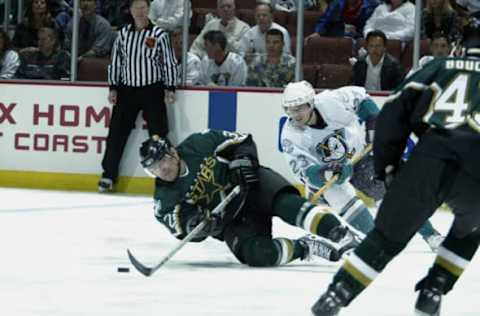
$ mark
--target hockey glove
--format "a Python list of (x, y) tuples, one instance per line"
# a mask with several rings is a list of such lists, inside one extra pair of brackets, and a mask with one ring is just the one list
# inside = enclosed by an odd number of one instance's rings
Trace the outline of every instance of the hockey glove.
[(198, 207), (198, 212), (191, 217), (187, 222), (187, 226), (186, 228), (187, 232), (190, 232), (204, 220), (207, 220), (207, 224), (196, 236), (196, 238), (204, 238), (210, 236), (214, 236), (220, 234), (223, 230), (224, 227), (221, 214), (211, 214), (209, 210), (204, 210)]
[(353, 165), (349, 162), (345, 162), (347, 163), (334, 163), (332, 167), (332, 171), (334, 175), (338, 175), (338, 180), (337, 178), (336, 184), (342, 184), (346, 181), (352, 176), (353, 172)]
[(234, 181), (240, 185), (242, 191), (246, 191), (254, 187), (259, 183), (258, 171), (258, 163), (252, 159), (248, 156), (242, 156), (244, 157), (239, 157), (230, 162), (229, 168), (233, 173)]
[(321, 166), (317, 165), (310, 166), (306, 171), (306, 175), (310, 183), (315, 186), (320, 187), (324, 185), (330, 178), (336, 174), (340, 175), (339, 176), (335, 184), (342, 184), (349, 178), (350, 178), (353, 172), (353, 165), (349, 162), (345, 163), (335, 162), (331, 162)]

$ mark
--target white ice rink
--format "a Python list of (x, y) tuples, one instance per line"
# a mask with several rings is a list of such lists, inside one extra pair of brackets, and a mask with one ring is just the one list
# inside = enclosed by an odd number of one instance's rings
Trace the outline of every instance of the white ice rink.
[[(142, 262), (154, 264), (178, 243), (153, 216), (151, 197), (11, 189), (0, 189), (0, 315), (5, 316), (191, 316), (258, 316), (262, 315), (289, 316), (310, 315), (310, 307), (326, 287), (339, 265), (320, 260), (309, 262), (297, 262), (280, 268), (250, 268), (239, 264), (224, 244), (211, 239), (203, 243), (187, 245), (169, 262), (148, 279), (131, 268), (126, 253), (128, 247)], [(415, 237), (407, 248), (353, 304), (343, 311), (340, 315), (371, 316), (398, 316), (413, 315), (413, 306), (416, 296), (413, 290), (415, 284), (426, 272), (435, 257), (420, 237)], [(480, 264), (478, 254), (454, 289), (444, 300), (442, 316), (480, 316)], [(446, 233), (452, 218), (446, 212), (433, 216), (433, 223), (442, 233)], [(274, 228), (277, 236), (301, 236), (300, 232), (276, 220)], [(129, 266), (131, 273), (117, 273), (118, 266)]]

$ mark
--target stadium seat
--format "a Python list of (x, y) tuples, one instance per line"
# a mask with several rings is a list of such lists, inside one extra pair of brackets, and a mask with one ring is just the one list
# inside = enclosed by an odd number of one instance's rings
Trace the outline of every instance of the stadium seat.
[(314, 86), (315, 86), (317, 78), (317, 66), (313, 64), (303, 64), (303, 79), (309, 82)]
[[(321, 15), (319, 12), (313, 11), (305, 11), (304, 14), (304, 37), (309, 35), (314, 32), (316, 22)], [(294, 12), (288, 14), (287, 27), (288, 30), (291, 35), (296, 35), (297, 29), (297, 14), (298, 13)]]
[(216, 8), (217, 6), (217, 0), (191, 0), (192, 8)]
[[(405, 48), (402, 53), (401, 58), (400, 60), (403, 65), (407, 71), (412, 67), (413, 61), (413, 46), (414, 48), (413, 42), (408, 42), (405, 47)], [(430, 54), (429, 40), (425, 39), (420, 41), (420, 57)]]
[(190, 27), (190, 33), (197, 34), (199, 34), (203, 28), (205, 24), (205, 18), (206, 14), (210, 13), (214, 13), (215, 11), (214, 9), (204, 8), (196, 8), (194, 9), (193, 9)]
[(352, 55), (353, 42), (351, 38), (320, 37), (311, 40), (304, 47), (304, 63), (327, 64), (349, 64), (348, 60)]
[(253, 9), (255, 8), (257, 4), (257, 0), (237, 0), (239, 1), (235, 1), (236, 9)]
[[(273, 18), (274, 22), (288, 29), (288, 13), (283, 11), (274, 11)], [(291, 33), (290, 35), (292, 35)]]
[(237, 17), (241, 20), (252, 26), (256, 25), (255, 14), (255, 10), (253, 9), (238, 9), (236, 10), (237, 14)]
[(317, 67), (317, 73), (316, 86), (317, 88), (330, 89), (338, 88), (347, 85), (351, 84), (352, 70), (351, 65), (329, 64), (322, 64)]
[(104, 82), (108, 81), (108, 66), (110, 62), (110, 58), (82, 58), (78, 63), (78, 68), (77, 81), (97, 81)]

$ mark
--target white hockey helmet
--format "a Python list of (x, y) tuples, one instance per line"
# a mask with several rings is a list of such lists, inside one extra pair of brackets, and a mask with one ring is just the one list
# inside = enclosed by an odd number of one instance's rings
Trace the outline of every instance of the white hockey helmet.
[(284, 109), (298, 106), (304, 104), (308, 104), (313, 108), (314, 101), (315, 91), (311, 84), (307, 81), (303, 80), (303, 81), (288, 83), (283, 92), (282, 99), (282, 106)]

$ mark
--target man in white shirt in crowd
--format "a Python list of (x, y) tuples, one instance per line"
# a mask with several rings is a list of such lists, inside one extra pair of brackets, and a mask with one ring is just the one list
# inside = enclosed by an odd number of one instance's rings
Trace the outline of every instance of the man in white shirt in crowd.
[(235, 16), (235, 0), (217, 0), (217, 11), (219, 18), (212, 19), (206, 24), (191, 46), (190, 51), (191, 52), (202, 58), (206, 55), (204, 40), (204, 35), (211, 30), (215, 30), (222, 31), (227, 38), (229, 51), (234, 52), (240, 52), (240, 40), (249, 29), (249, 25)]
[(256, 25), (249, 29), (243, 37), (241, 42), (240, 53), (248, 63), (251, 61), (255, 54), (266, 54), (266, 47), (265, 43), (266, 39), (266, 32), (272, 28), (280, 30), (283, 34), (284, 42), (284, 46), (283, 50), (284, 54), (290, 54), (291, 50), (290, 51), (291, 42), (289, 33), (285, 28), (273, 21), (273, 10), (271, 4), (261, 3), (256, 6), (255, 13)]
[[(152, 0), (150, 7), (149, 16), (150, 20), (158, 26), (166, 30), (171, 31), (183, 25), (184, 9), (184, 4), (185, 0)], [(189, 15), (189, 20), (191, 19), (192, 13), (190, 6)]]
[(201, 85), (222, 86), (244, 86), (246, 81), (247, 73), (247, 67), (245, 62), (241, 56), (226, 49), (227, 44), (227, 40), (223, 32), (213, 30), (206, 33), (203, 37), (207, 54), (202, 60), (201, 67)]

